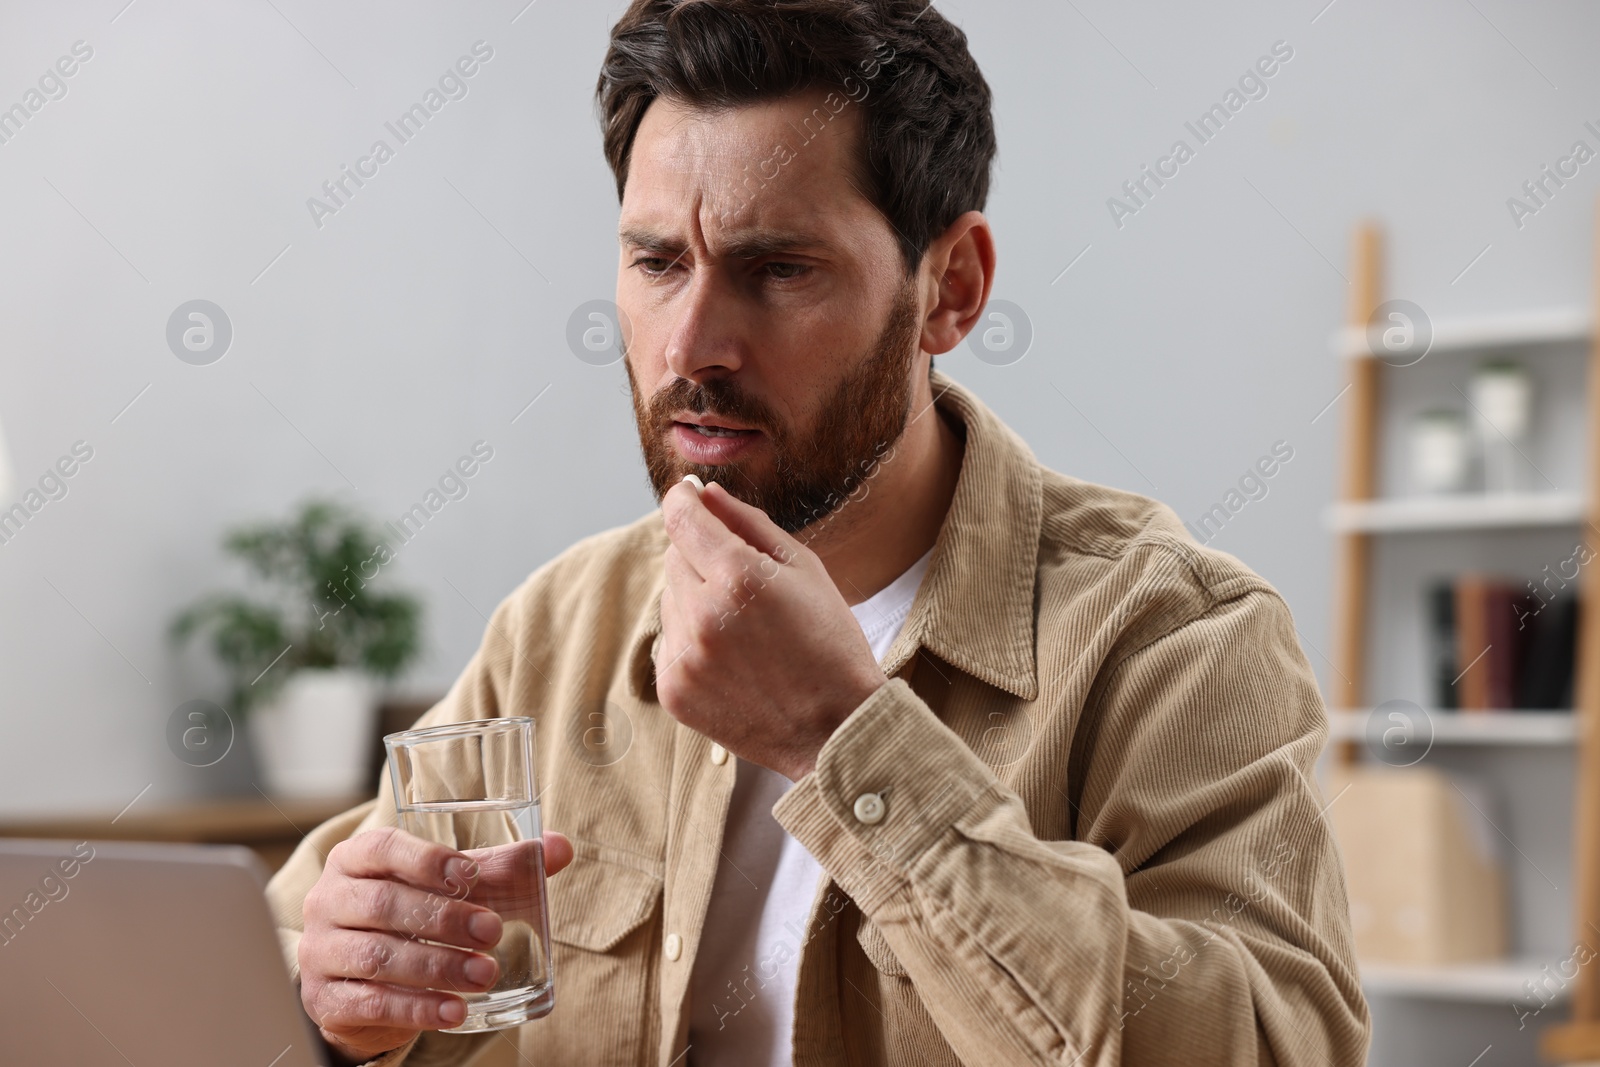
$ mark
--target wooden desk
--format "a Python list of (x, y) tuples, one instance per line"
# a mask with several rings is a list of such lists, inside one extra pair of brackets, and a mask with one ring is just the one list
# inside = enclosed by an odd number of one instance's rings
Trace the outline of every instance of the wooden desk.
[(0, 818), (0, 837), (240, 844), (253, 848), (271, 873), (280, 867), (305, 834), (324, 821), (371, 798), (363, 796), (312, 800), (270, 800), (263, 797), (216, 798), (142, 810), (138, 804), (119, 817), (114, 813), (16, 818)]

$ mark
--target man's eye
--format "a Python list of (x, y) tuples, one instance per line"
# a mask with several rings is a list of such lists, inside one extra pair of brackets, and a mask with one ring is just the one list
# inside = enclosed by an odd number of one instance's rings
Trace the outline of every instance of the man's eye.
[(640, 257), (634, 261), (633, 266), (640, 269), (646, 276), (657, 277), (675, 261), (670, 261), (663, 257)]
[[(655, 256), (642, 256), (633, 261), (631, 266), (638, 269), (646, 276), (652, 278), (660, 278), (676, 264), (679, 260)], [(769, 272), (769, 276), (776, 280), (783, 281), (795, 280), (805, 275), (811, 269), (809, 265), (793, 263), (775, 262), (762, 265), (762, 269)]]

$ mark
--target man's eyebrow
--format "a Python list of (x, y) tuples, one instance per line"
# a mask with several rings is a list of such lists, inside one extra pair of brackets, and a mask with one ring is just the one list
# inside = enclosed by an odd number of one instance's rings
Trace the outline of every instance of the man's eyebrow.
[[(759, 229), (742, 232), (727, 242), (723, 254), (731, 258), (747, 259), (776, 254), (822, 248), (825, 243), (815, 236), (799, 232), (773, 229)], [(646, 227), (627, 227), (618, 232), (619, 243), (656, 251), (681, 252), (684, 246), (682, 241), (665, 233)]]

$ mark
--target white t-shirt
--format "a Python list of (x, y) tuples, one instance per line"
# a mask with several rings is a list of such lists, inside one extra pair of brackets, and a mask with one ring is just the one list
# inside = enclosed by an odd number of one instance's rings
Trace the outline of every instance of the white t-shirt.
[[(699, 1067), (790, 1067), (797, 968), (811, 906), (824, 874), (820, 864), (771, 816), (771, 808), (793, 784), (785, 776), (755, 764), (738, 761), (719, 864), (690, 984), (689, 1065)], [(905, 573), (869, 599), (851, 608), (880, 662), (902, 629), (931, 557), (931, 549)]]

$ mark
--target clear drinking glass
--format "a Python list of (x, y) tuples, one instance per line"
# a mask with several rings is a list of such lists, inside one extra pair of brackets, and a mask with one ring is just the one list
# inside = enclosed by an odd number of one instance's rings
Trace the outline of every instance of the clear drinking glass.
[(491, 952), (501, 966), (498, 982), (486, 993), (443, 990), (463, 996), (469, 1009), (463, 1024), (444, 1032), (459, 1033), (510, 1028), (546, 1015), (554, 1005), (553, 975), (550, 957), (545, 873), (534, 756), (533, 719), (510, 717), (442, 725), (387, 735), (384, 739), (401, 829), (464, 852), (480, 865), (479, 879), (461, 899), (494, 909), (504, 921), (501, 941)]

